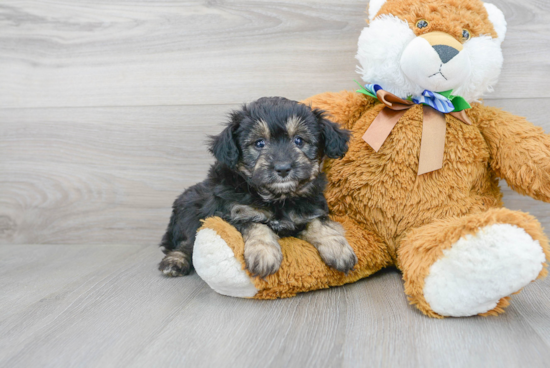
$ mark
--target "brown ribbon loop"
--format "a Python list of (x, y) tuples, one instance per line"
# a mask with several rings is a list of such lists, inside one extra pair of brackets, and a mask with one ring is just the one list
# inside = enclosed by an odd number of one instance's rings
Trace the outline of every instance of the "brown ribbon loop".
[[(443, 165), (443, 159), (445, 142), (446, 126), (445, 115), (442, 113), (424, 104), (423, 109), (424, 116), (423, 121), (422, 136), (419, 163), (418, 175), (441, 169)], [(363, 138), (377, 153), (397, 123), (407, 110), (411, 108), (415, 105), (412, 101), (402, 99), (384, 90), (377, 91), (377, 97), (386, 107), (383, 108), (374, 120), (363, 136)], [(451, 112), (450, 115), (468, 125), (472, 124), (464, 110), (460, 112)]]
[(472, 125), (472, 123), (471, 121), (464, 110), (463, 110), (459, 112), (453, 112), (449, 113), (450, 115), (468, 125)]
[(393, 110), (385, 106), (377, 116), (364, 135), (363, 138), (377, 153), (401, 117), (405, 114), (406, 110), (396, 111)]
[(418, 175), (441, 169), (443, 165), (443, 159), (445, 143), (446, 126), (445, 115), (442, 113), (428, 106), (424, 105), (423, 108), (423, 123), (419, 162)]
[(402, 99), (395, 95), (383, 90), (379, 90), (377, 93), (377, 98), (388, 107), (394, 110), (407, 110), (414, 106), (414, 102)]
[(404, 100), (384, 90), (378, 90), (377, 95), (378, 100), (382, 102), (386, 107), (382, 109), (362, 138), (377, 152), (378, 152), (381, 147), (391, 132), (394, 127), (407, 110), (411, 108), (415, 104), (410, 101)]

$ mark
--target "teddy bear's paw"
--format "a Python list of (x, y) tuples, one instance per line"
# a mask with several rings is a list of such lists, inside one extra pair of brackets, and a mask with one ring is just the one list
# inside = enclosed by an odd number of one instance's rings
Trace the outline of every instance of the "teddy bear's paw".
[(523, 229), (513, 225), (505, 224), (493, 224), (479, 229), (475, 235), (467, 235), (458, 240), (451, 248), (443, 251), (444, 256), (433, 264), (428, 275), (425, 280), (424, 290), (424, 296), (433, 311), (443, 316), (463, 317), (485, 313), (495, 308), (500, 300), (518, 291), (537, 278), (545, 261), (543, 250), (538, 241), (534, 240)]
[(212, 289), (221, 294), (234, 297), (250, 298), (257, 294), (257, 290), (241, 264), (235, 257), (233, 251), (227, 244), (213, 229), (205, 228), (198, 232), (195, 240), (193, 256), (193, 264), (197, 273)]

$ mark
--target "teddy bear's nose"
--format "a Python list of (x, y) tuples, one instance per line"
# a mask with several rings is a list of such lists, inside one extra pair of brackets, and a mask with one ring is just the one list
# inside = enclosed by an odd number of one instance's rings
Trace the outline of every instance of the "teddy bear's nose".
[(438, 54), (442, 62), (445, 64), (451, 60), (457, 55), (460, 54), (458, 50), (450, 46), (444, 45), (435, 45), (433, 46), (432, 46)]

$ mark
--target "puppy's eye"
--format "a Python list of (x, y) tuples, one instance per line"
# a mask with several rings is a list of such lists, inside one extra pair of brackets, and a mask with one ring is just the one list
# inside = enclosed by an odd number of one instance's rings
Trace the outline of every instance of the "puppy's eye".
[(418, 20), (416, 24), (416, 26), (417, 28), (422, 29), (428, 27), (429, 23), (429, 22), (423, 19), (422, 20)]
[(471, 35), (469, 31), (465, 29), (462, 32), (462, 37), (464, 41), (468, 41), (471, 37)]
[(294, 138), (294, 143), (299, 147), (303, 146), (303, 142), (304, 143), (302, 138), (298, 136)]
[(255, 147), (259, 149), (260, 149), (264, 148), (266, 143), (265, 144), (265, 140), (261, 139), (255, 142)]

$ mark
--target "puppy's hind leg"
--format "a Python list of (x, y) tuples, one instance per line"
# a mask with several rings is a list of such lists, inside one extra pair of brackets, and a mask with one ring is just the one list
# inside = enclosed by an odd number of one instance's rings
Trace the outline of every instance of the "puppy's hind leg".
[(183, 276), (189, 274), (191, 267), (190, 257), (184, 253), (180, 251), (170, 251), (162, 260), (159, 265), (159, 270), (166, 276), (170, 277), (174, 277)]
[(193, 208), (191, 200), (193, 193), (192, 188), (179, 197), (174, 204), (172, 215), (166, 232), (161, 242), (160, 246), (162, 250), (166, 255), (159, 264), (159, 269), (165, 276), (172, 277), (183, 276), (190, 273), (192, 266), (192, 258), (193, 248), (197, 231), (200, 226), (200, 220)]
[[(162, 251), (166, 254), (160, 263), (158, 268), (165, 276), (172, 277), (183, 276), (189, 274), (191, 267), (192, 248), (194, 240), (194, 235), (192, 240), (184, 234), (175, 232), (171, 222), (169, 227), (160, 244)], [(192, 242), (189, 244), (190, 239)], [(174, 244), (178, 244), (175, 247)]]

